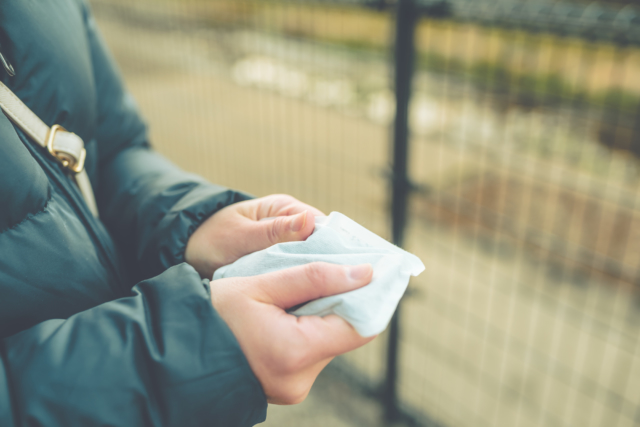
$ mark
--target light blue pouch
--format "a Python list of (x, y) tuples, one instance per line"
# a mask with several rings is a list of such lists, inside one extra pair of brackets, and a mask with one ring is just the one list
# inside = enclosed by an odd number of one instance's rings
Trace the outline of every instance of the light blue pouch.
[(316, 217), (314, 233), (305, 241), (276, 244), (264, 250), (253, 253), (241, 258), (232, 264), (220, 268), (215, 272), (213, 280), (230, 277), (252, 276), (275, 271), (316, 261), (321, 261), (343, 265), (372, 264), (374, 271), (372, 282), (360, 289), (311, 301), (296, 309), (291, 313), (297, 316), (312, 315), (324, 316), (335, 313), (351, 324), (361, 336), (366, 337), (378, 334), (386, 328), (408, 284), (410, 276), (418, 276), (425, 268), (420, 259), (383, 239), (339, 212), (332, 212), (328, 217)]

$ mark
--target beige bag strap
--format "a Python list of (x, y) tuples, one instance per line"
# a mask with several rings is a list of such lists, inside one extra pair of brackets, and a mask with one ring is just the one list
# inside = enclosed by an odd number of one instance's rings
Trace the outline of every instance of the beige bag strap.
[(7, 86), (0, 82), (0, 107), (17, 126), (38, 144), (43, 147), (72, 174), (88, 207), (94, 216), (98, 217), (98, 211), (91, 185), (84, 167), (86, 152), (82, 139), (75, 134), (67, 131), (59, 125), (55, 125), (50, 128), (17, 97)]

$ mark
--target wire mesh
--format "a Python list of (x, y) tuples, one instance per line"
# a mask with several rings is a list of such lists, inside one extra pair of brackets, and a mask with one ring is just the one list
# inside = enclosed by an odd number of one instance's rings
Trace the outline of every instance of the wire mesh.
[[(640, 139), (640, 12), (630, 2), (600, 3), (485, 2), (456, 0), (448, 2), (418, 2), (424, 9), (442, 13), (422, 16), (416, 32), (416, 68), (410, 110), (410, 176), (417, 188), (411, 198), (404, 245), (424, 261), (427, 270), (412, 282), (402, 306), (398, 389), (401, 407), (417, 424), (449, 426), (631, 426), (640, 424), (640, 215), (638, 210)], [(388, 181), (390, 126), (394, 116), (391, 55), (394, 15), (380, 2), (258, 1), (93, 0), (100, 26), (149, 124), (154, 145), (172, 160), (212, 181), (255, 194), (289, 193), (325, 211), (343, 212), (384, 237), (390, 238)], [(383, 382), (385, 341), (383, 336), (371, 345), (340, 358), (338, 366), (372, 390)], [(343, 411), (326, 422), (314, 411), (296, 415), (295, 424), (313, 424), (375, 425), (371, 418), (351, 418)], [(334, 407), (346, 406), (350, 393), (326, 392)], [(278, 412), (279, 426), (286, 423), (284, 412)]]

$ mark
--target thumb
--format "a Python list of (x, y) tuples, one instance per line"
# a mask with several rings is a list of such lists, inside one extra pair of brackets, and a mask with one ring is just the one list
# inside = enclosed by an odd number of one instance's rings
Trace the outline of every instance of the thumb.
[(371, 281), (373, 274), (373, 267), (369, 264), (364, 264), (353, 266), (346, 266), (321, 262), (315, 262), (307, 264), (257, 276), (253, 279), (260, 279), (253, 283), (254, 297), (264, 303), (271, 304), (286, 310), (290, 307), (323, 297), (342, 293), (357, 289), (366, 285)]
[(311, 235), (315, 227), (314, 214), (306, 210), (295, 215), (285, 216), (279, 216), (272, 219), (258, 221), (254, 224), (259, 230), (259, 234), (261, 234), (266, 245), (262, 245), (261, 249), (279, 243), (297, 241), (303, 241)]

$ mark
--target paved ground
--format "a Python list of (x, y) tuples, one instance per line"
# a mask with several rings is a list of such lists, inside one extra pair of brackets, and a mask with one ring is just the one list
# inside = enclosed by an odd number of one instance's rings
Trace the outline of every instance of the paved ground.
[[(540, 168), (538, 163), (518, 163), (517, 154), (502, 159), (429, 138), (414, 141), (412, 160), (415, 178), (432, 183), (449, 215), (431, 211), (416, 198), (406, 245), (426, 263), (427, 271), (411, 284), (412, 292), (403, 304), (400, 391), (404, 405), (450, 426), (630, 426), (640, 424), (640, 357), (638, 348), (640, 316), (633, 302), (634, 294), (618, 286), (609, 286), (601, 276), (566, 267), (525, 246), (533, 240), (515, 240), (480, 225), (481, 212), (461, 209), (466, 182), (481, 186), (495, 173), (506, 183), (516, 167), (529, 182), (550, 178), (588, 184), (589, 189), (608, 189), (589, 177), (584, 179), (561, 167)], [(151, 126), (151, 136), (158, 149), (179, 164), (211, 180), (260, 195), (276, 192), (290, 193), (326, 211), (340, 210), (382, 236), (388, 236), (384, 172), (388, 156), (388, 128), (340, 107), (324, 107), (304, 99), (236, 84), (214, 37), (185, 32), (141, 28), (105, 17), (99, 21), (129, 86)], [(271, 408), (267, 425), (280, 426), (298, 425), (375, 426), (379, 419), (380, 407), (330, 376), (323, 376), (307, 401), (297, 407)], [(517, 219), (525, 224), (541, 218), (552, 220), (561, 200), (549, 192), (537, 199), (530, 187), (509, 187), (520, 188), (508, 197), (521, 207)], [(381, 378), (384, 337), (344, 358), (355, 370), (373, 383)]]

